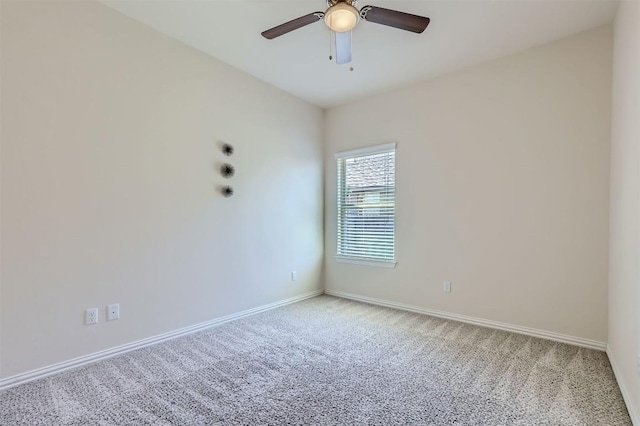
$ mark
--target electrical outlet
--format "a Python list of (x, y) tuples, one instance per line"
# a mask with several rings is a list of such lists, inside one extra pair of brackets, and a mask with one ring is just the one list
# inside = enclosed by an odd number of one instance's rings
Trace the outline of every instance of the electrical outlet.
[(297, 273), (296, 271), (292, 271), (291, 274), (291, 281), (296, 281), (297, 279)]
[(90, 325), (99, 323), (98, 322), (98, 308), (90, 308), (85, 311), (85, 325)]
[(112, 304), (107, 306), (107, 320), (109, 321), (116, 320), (120, 318), (119, 304)]
[(451, 282), (449, 281), (444, 281), (443, 284), (443, 291), (447, 293), (450, 293), (451, 291)]

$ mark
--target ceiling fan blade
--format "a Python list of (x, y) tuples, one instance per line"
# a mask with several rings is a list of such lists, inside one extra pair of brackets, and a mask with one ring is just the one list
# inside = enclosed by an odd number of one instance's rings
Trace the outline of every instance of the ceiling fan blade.
[(426, 28), (430, 22), (430, 18), (373, 6), (364, 6), (361, 10), (360, 14), (363, 19), (367, 21), (384, 25), (416, 33), (422, 33)]
[(345, 32), (335, 32), (336, 56), (336, 64), (345, 64), (351, 62), (352, 58), (351, 52), (352, 50), (352, 31)]
[(267, 30), (261, 33), (262, 36), (268, 39), (273, 39), (282, 35), (310, 24), (316, 22), (324, 17), (324, 12), (315, 12), (308, 15), (303, 16)]

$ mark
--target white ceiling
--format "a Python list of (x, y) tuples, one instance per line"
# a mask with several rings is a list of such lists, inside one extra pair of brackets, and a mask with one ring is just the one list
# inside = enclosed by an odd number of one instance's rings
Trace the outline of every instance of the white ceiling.
[(329, 60), (330, 30), (320, 21), (272, 40), (263, 39), (260, 32), (308, 13), (326, 10), (326, 0), (102, 0), (105, 4), (172, 37), (211, 55), (283, 90), (322, 107), (329, 107), (513, 53), (611, 22), (617, 9), (616, 0), (359, 0), (359, 8), (368, 4), (430, 17), (431, 23), (423, 34), (416, 34), (363, 21), (353, 30), (353, 63), (339, 66)]

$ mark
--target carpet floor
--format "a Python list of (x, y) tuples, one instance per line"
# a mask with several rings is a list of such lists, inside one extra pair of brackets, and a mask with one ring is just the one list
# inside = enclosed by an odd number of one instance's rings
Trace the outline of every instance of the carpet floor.
[(632, 425), (605, 353), (550, 341), (327, 296), (320, 296), (150, 347), (144, 348), (0, 392), (0, 425), (426, 425)]

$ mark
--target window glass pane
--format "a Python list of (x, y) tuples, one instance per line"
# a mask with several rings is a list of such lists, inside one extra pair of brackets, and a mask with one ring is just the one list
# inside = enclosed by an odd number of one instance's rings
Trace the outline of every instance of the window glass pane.
[(338, 159), (338, 210), (337, 255), (362, 259), (385, 260), (394, 260), (395, 202), (395, 150), (385, 150), (352, 157), (342, 157)]

